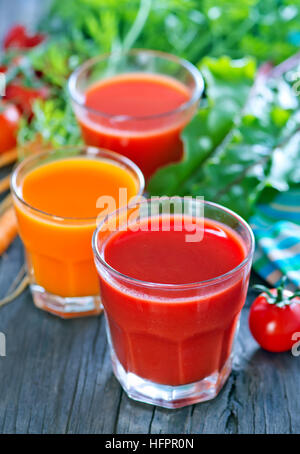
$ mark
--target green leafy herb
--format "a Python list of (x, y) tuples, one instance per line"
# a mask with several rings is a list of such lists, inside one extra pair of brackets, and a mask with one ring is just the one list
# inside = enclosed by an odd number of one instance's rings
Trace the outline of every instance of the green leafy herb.
[(34, 114), (33, 121), (29, 124), (23, 120), (23, 122), (19, 132), (18, 140), (20, 145), (24, 145), (28, 141), (34, 141), (37, 135), (43, 139), (45, 143), (51, 143), (55, 146), (70, 145), (76, 145), (82, 142), (80, 131), (78, 126), (70, 104), (59, 99), (45, 100), (47, 101), (37, 100), (34, 104), (33, 110)]
[[(136, 47), (156, 49), (176, 54), (199, 66), (206, 80), (205, 97), (201, 100), (199, 112), (182, 133), (186, 153), (183, 162), (169, 165), (155, 173), (148, 186), (149, 193), (157, 195), (201, 195), (232, 208), (247, 218), (252, 212), (257, 202), (271, 200), (277, 191), (284, 191), (299, 181), (299, 97), (295, 96), (294, 82), (290, 70), (259, 83), (255, 75), (257, 66), (264, 61), (279, 63), (297, 52), (300, 42), (300, 3), (296, 0), (241, 0), (237, 3), (230, 0), (116, 0), (53, 0), (50, 13), (40, 24), (40, 30), (48, 36), (45, 42), (27, 53), (26, 71), (38, 71), (42, 81), (51, 86), (52, 98), (46, 101), (36, 101), (34, 105), (34, 117), (30, 124), (23, 120), (19, 135), (20, 144), (37, 136), (56, 145), (76, 144), (81, 141), (79, 129), (66, 95), (66, 82), (70, 73), (85, 60), (101, 53)], [(296, 65), (292, 71), (297, 74)]]
[[(208, 200), (220, 203), (236, 211), (247, 219), (252, 213), (257, 200), (268, 200), (278, 191), (287, 190), (290, 186), (300, 182), (299, 168), (300, 158), (299, 135), (297, 131), (300, 127), (299, 102), (295, 96), (292, 85), (286, 81), (284, 77), (271, 78), (250, 96), (244, 109), (236, 103), (234, 110), (227, 109), (224, 115), (224, 105), (226, 105), (226, 89), (221, 89), (220, 93), (225, 93), (221, 109), (218, 103), (218, 81), (208, 65), (204, 71), (208, 85), (208, 107), (204, 108), (184, 131), (183, 136), (186, 148), (186, 157), (184, 162), (170, 165), (158, 171), (151, 180), (148, 188), (151, 194), (167, 194), (202, 195)], [(236, 100), (246, 100), (242, 95), (244, 87), (239, 85), (239, 77), (234, 84), (227, 83), (227, 90), (236, 88)], [(216, 118), (209, 128), (210, 115)], [(233, 67), (231, 79), (234, 82), (234, 75), (238, 76)], [(234, 98), (228, 90), (229, 99)]]

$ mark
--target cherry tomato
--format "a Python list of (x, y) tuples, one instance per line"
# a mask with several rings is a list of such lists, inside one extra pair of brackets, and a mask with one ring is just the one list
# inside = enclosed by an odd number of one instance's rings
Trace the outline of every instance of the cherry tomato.
[(298, 291), (293, 294), (284, 288), (284, 283), (276, 289), (268, 289), (262, 286), (255, 286), (264, 291), (255, 300), (250, 308), (249, 319), (249, 327), (252, 334), (255, 339), (260, 345), (264, 349), (271, 352), (281, 352), (290, 350), (295, 342), (294, 333), (300, 333), (300, 300)]
[(4, 42), (4, 49), (6, 50), (12, 48), (22, 49), (26, 49), (34, 47), (41, 43), (45, 38), (45, 36), (41, 34), (28, 35), (25, 27), (21, 25), (16, 25), (10, 29), (5, 37)]
[(30, 87), (26, 87), (19, 82), (12, 82), (6, 87), (6, 91), (5, 95), (6, 99), (14, 103), (18, 107), (20, 111), (24, 114), (30, 119), (32, 115), (32, 107), (34, 100), (39, 99), (47, 99), (49, 96), (49, 91), (48, 87), (44, 86), (37, 88)]
[(14, 105), (2, 102), (0, 105), (0, 154), (11, 149), (16, 146), (17, 138), (17, 134), (20, 118), (20, 114), (18, 110)]

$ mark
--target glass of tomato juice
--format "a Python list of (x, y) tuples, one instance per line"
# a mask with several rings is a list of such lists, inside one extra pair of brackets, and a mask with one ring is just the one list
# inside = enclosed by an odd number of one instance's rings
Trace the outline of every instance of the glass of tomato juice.
[(147, 180), (160, 166), (182, 159), (183, 147), (180, 134), (185, 125), (189, 122), (196, 110), (204, 87), (203, 78), (197, 68), (190, 63), (175, 56), (157, 51), (136, 49), (123, 53), (116, 53), (104, 55), (88, 60), (70, 76), (68, 87), (74, 110), (82, 131), (83, 138), (87, 144), (107, 148), (126, 156), (138, 165)]
[[(30, 286), (35, 306), (64, 318), (69, 318), (88, 315), (95, 315), (102, 311), (99, 294), (98, 278), (94, 264), (91, 243), (92, 235), (104, 207), (99, 197), (110, 197), (113, 202), (110, 206), (112, 211), (120, 206), (126, 206), (130, 198), (142, 194), (144, 186), (144, 178), (137, 166), (128, 159), (113, 152), (92, 147), (83, 146), (49, 150), (32, 156), (22, 161), (13, 172), (11, 183), (14, 205), (17, 217), (20, 236), (25, 247), (27, 267), (30, 281)], [(119, 190), (126, 190), (126, 198), (119, 197)]]
[(254, 246), (253, 234), (247, 223), (235, 213), (219, 205), (198, 199), (174, 197), (171, 201), (165, 198), (146, 200), (110, 214), (98, 227), (93, 236), (93, 247), (96, 266), (99, 274), (102, 300), (107, 323), (107, 331), (114, 373), (129, 396), (134, 399), (168, 408), (175, 408), (215, 398), (231, 371), (233, 343), (237, 330), (240, 313), (245, 301)]

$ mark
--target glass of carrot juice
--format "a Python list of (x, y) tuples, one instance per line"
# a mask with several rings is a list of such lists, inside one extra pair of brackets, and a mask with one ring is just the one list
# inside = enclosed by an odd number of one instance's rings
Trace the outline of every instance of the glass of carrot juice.
[(93, 237), (94, 256), (100, 279), (101, 294), (107, 323), (107, 330), (114, 373), (129, 396), (137, 400), (169, 408), (175, 408), (215, 398), (231, 371), (233, 342), (236, 334), (241, 310), (245, 301), (254, 246), (253, 234), (247, 223), (235, 213), (221, 206), (198, 199), (174, 197), (171, 201), (165, 198), (145, 201), (117, 211), (109, 215), (98, 227)]
[[(106, 150), (83, 146), (53, 150), (34, 155), (21, 162), (13, 172), (11, 183), (14, 205), (17, 216), (19, 232), (25, 248), (27, 265), (33, 299), (36, 306), (64, 318), (98, 314), (103, 309), (100, 302), (98, 280), (93, 260), (91, 241), (93, 232), (102, 213), (127, 204), (130, 198), (142, 194), (144, 187), (144, 178), (137, 166), (125, 157)], [(107, 209), (103, 204), (102, 196), (110, 198), (111, 202)]]
[(68, 89), (76, 116), (81, 128), (84, 140), (87, 144), (107, 148), (126, 156), (138, 165), (147, 180), (160, 166), (182, 159), (183, 147), (180, 134), (185, 125), (189, 122), (196, 110), (204, 87), (203, 78), (197, 68), (190, 63), (175, 56), (157, 51), (136, 49), (123, 53), (116, 53), (104, 55), (88, 60), (69, 77)]

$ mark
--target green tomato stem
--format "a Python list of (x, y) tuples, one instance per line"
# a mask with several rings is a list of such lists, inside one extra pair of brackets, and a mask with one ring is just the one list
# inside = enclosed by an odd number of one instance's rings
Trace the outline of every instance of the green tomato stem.
[(295, 302), (300, 304), (300, 299), (299, 301), (295, 298), (300, 297), (300, 290), (296, 290), (292, 295), (286, 296), (285, 294), (287, 291), (286, 286), (287, 276), (283, 276), (279, 284), (274, 293), (271, 292), (270, 289), (265, 286), (261, 285), (254, 285), (253, 288), (258, 290), (262, 292), (266, 295), (266, 301), (270, 304), (275, 305), (282, 308)]

